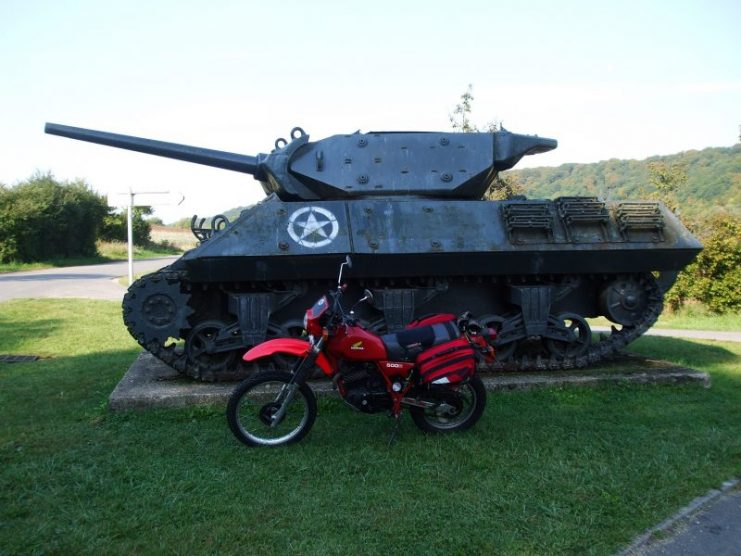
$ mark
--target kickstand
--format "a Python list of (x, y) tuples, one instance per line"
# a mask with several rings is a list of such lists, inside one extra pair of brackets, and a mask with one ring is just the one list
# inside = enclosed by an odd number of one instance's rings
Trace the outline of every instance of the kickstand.
[(399, 433), (400, 429), (400, 423), (401, 413), (394, 416), (395, 421), (392, 429), (388, 439), (388, 447), (390, 448), (394, 443)]

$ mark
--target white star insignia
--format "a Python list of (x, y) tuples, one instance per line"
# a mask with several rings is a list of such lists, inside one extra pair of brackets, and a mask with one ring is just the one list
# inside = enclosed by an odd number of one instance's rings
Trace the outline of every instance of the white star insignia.
[(291, 239), (300, 245), (311, 249), (323, 247), (329, 244), (337, 237), (339, 230), (339, 224), (334, 214), (328, 209), (317, 206), (306, 206), (296, 210), (290, 215), (287, 230)]
[(329, 237), (324, 228), (326, 226), (332, 224), (328, 219), (321, 222), (318, 221), (313, 210), (311, 210), (304, 223), (296, 221), (296, 226), (303, 228), (303, 231), (300, 236), (300, 239), (304, 239), (315, 234), (325, 239)]

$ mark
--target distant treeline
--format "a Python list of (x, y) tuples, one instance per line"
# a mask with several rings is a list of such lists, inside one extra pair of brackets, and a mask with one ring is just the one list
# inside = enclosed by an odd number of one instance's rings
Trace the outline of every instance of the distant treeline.
[(560, 196), (595, 196), (607, 199), (639, 199), (653, 192), (649, 177), (649, 164), (659, 162), (672, 166), (683, 165), (687, 176), (686, 184), (682, 185), (677, 192), (682, 216), (691, 219), (713, 212), (725, 211), (741, 217), (741, 143), (731, 147), (716, 147), (664, 156), (656, 156), (643, 160), (624, 160), (614, 159), (588, 164), (569, 163), (554, 167), (543, 167), (510, 171), (505, 174), (516, 180), (529, 198), (554, 198)]

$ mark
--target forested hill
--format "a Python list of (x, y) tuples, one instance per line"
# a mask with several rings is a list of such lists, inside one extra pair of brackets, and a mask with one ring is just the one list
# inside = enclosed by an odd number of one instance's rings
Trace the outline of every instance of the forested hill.
[(554, 198), (560, 196), (596, 196), (608, 199), (639, 199), (654, 190), (649, 180), (649, 163), (662, 162), (668, 165), (683, 164), (687, 174), (687, 183), (677, 192), (682, 213), (690, 217), (709, 211), (725, 209), (741, 217), (741, 143), (730, 147), (715, 147), (697, 151), (689, 151), (667, 156), (656, 156), (643, 160), (622, 160), (614, 159), (588, 164), (566, 164), (556, 167), (544, 167), (511, 171), (506, 174), (516, 177), (523, 186), (528, 198)]

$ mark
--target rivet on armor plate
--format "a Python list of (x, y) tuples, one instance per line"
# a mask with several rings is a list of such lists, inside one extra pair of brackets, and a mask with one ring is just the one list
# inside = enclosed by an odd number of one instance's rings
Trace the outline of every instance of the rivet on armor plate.
[(452, 175), (448, 173), (445, 173), (441, 174), (441, 180), (444, 182), (450, 182), (452, 179)]
[(363, 147), (367, 146), (368, 142), (366, 138), (360, 138), (358, 141), (358, 147), (364, 148)]
[(377, 241), (373, 240), (372, 240), (370, 242), (369, 240), (369, 245), (371, 248), (376, 249), (379, 247), (379, 243)]
[(289, 246), (287, 242), (282, 242), (279, 242), (278, 247), (282, 250), (288, 250)]
[(368, 176), (366, 175), (361, 175), (357, 177), (357, 182), (360, 184), (367, 184), (369, 180)]
[(449, 139), (445, 137), (442, 137), (440, 140), (440, 145), (445, 146), (447, 146), (449, 143)]

